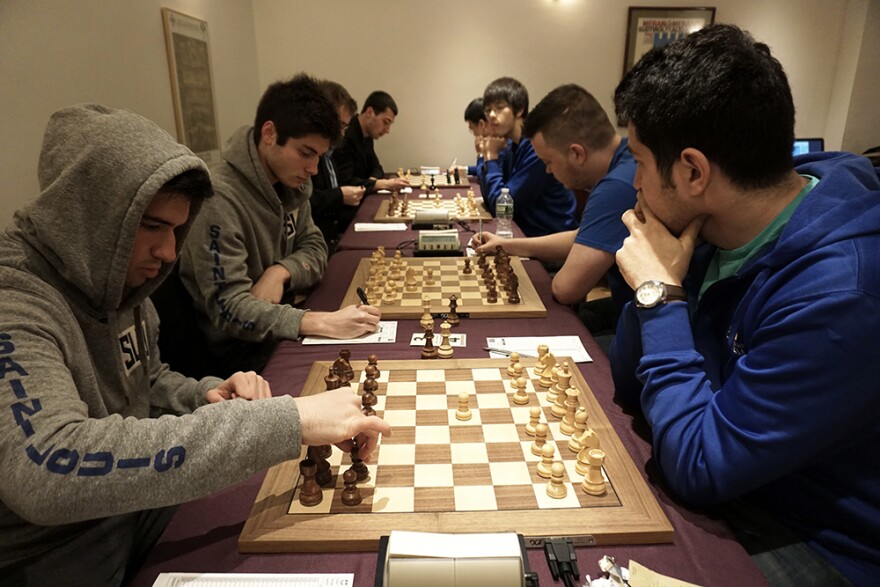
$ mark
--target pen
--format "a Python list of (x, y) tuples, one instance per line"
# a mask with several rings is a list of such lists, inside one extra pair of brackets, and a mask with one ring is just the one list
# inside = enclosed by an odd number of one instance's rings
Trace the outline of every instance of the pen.
[(356, 290), (358, 296), (364, 305), (370, 305), (367, 297), (364, 291), (360, 286)]
[[(493, 352), (507, 356), (510, 356), (513, 352), (517, 352), (519, 351), (513, 351), (505, 349), (490, 347), (483, 347), (485, 351)], [(519, 352), (519, 354), (521, 357), (532, 358), (535, 356), (527, 353)]]

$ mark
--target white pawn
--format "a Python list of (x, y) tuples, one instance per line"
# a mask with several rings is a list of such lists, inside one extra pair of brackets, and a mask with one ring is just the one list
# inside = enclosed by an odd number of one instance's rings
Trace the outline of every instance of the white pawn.
[(460, 421), (469, 421), (472, 417), (472, 413), (469, 407), (469, 396), (467, 392), (463, 392), (458, 395), (459, 401), (459, 406), (456, 412), (456, 419)]
[(542, 477), (548, 479), (551, 477), (551, 468), (554, 463), (553, 461), (555, 454), (555, 446), (551, 443), (545, 443), (542, 448), (542, 461), (537, 466), (537, 474)]
[(588, 460), (589, 466), (587, 473), (582, 484), (583, 491), (590, 495), (599, 496), (603, 495), (607, 492), (604, 478), (602, 474), (602, 468), (605, 458), (605, 452), (599, 449), (594, 449), (590, 451)]
[(536, 427), (540, 420), (541, 408), (537, 406), (533, 406), (530, 410), (530, 421), (525, 427), (526, 434), (534, 437), (536, 434)]
[(564, 499), (567, 495), (567, 489), (564, 483), (564, 465), (560, 462), (556, 462), (552, 464), (550, 480), (547, 484), (546, 489), (547, 493), (551, 498), (558, 499)]
[(516, 379), (517, 390), (513, 397), (513, 402), (518, 405), (525, 405), (529, 403), (529, 396), (526, 390), (527, 381), (522, 377)]
[(543, 423), (536, 424), (535, 432), (536, 430), (535, 439), (531, 445), (531, 452), (536, 456), (542, 456), (543, 452), (543, 446), (546, 444), (548, 431), (549, 429), (547, 425)]
[(517, 352), (511, 352), (509, 357), (510, 363), (507, 369), (507, 374), (511, 377), (516, 377), (514, 369), (516, 364), (520, 362), (520, 354)]
[(516, 363), (513, 368), (514, 370), (514, 375), (510, 382), (510, 387), (513, 391), (517, 389), (517, 380), (523, 376), (523, 367), (521, 363)]
[(574, 429), (569, 440), (568, 446), (570, 451), (577, 454), (583, 448), (580, 441), (580, 438), (586, 430), (586, 423), (588, 418), (588, 414), (584, 409), (575, 413)]

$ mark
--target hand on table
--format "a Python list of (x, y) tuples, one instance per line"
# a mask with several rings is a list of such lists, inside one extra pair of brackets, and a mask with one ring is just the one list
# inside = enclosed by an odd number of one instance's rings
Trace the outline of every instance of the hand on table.
[(648, 280), (657, 280), (672, 285), (681, 285), (688, 268), (699, 233), (706, 218), (701, 216), (696, 218), (684, 229), (679, 237), (674, 236), (646, 204), (640, 194), (635, 208), (624, 213), (621, 220), (631, 233), (616, 254), (616, 262), (627, 283), (634, 289)]
[(210, 403), (217, 403), (228, 400), (239, 398), (254, 400), (272, 397), (269, 384), (265, 379), (253, 371), (243, 372), (239, 371), (235, 373), (217, 387), (207, 391), (204, 398)]
[(367, 305), (351, 305), (334, 312), (306, 312), (303, 316), (300, 328), (300, 333), (306, 335), (317, 335), (340, 339), (355, 338), (365, 334), (375, 332), (378, 328), (378, 324), (381, 317), (381, 312), (378, 308)]
[(390, 425), (377, 416), (367, 416), (363, 414), (361, 398), (355, 394), (351, 388), (347, 386), (313, 395), (294, 398), (299, 412), (301, 431), (301, 443), (312, 446), (334, 444), (344, 451), (349, 452), (353, 447), (352, 438), (358, 442), (358, 456), (368, 463), (373, 451), (377, 445), (380, 434), (391, 435)]
[(351, 206), (358, 206), (363, 198), (366, 189), (362, 186), (343, 186), (340, 188), (342, 191), (343, 201), (344, 205)]
[(375, 190), (385, 189), (391, 191), (397, 191), (411, 186), (405, 178), (395, 177), (394, 178), (384, 179), (377, 179), (375, 185)]

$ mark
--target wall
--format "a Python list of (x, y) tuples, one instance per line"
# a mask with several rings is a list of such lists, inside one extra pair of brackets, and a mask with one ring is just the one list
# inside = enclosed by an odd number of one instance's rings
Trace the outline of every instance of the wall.
[[(495, 77), (512, 74), (528, 86), (533, 104), (559, 83), (576, 82), (589, 88), (610, 112), (611, 96), (622, 72), (628, 4), (667, 6), (669, 0), (642, 0), (626, 3), (615, 0), (321, 0), (0, 0), (0, 154), (0, 184), (0, 228), (9, 222), (13, 212), (37, 194), (36, 165), (43, 130), (51, 111), (77, 102), (96, 101), (140, 112), (174, 134), (175, 128), (160, 10), (162, 5), (208, 21), (219, 128), (222, 141), (239, 125), (249, 123), (264, 86), (302, 70), (344, 83), (360, 103), (373, 89), (387, 89), (398, 101), (402, 112), (391, 134), (376, 144), (386, 169), (471, 162), (474, 148), (463, 121), (463, 108)], [(737, 23), (768, 43), (787, 69), (797, 105), (797, 135), (826, 137), (828, 148), (856, 148), (880, 143), (877, 118), (880, 0), (681, 0), (674, 5), (716, 5), (716, 21)]]
[(867, 11), (853, 86), (842, 144), (843, 148), (852, 152), (861, 153), (880, 144), (880, 1), (871, 0)]
[[(608, 111), (613, 111), (612, 96), (622, 72), (628, 4), (669, 6), (668, 0), (629, 2), (606, 0), (448, 0), (437, 2), (390, 0), (369, 3), (360, 0), (257, 0), (253, 4), (261, 86), (301, 70), (336, 80), (346, 86), (360, 104), (372, 89), (388, 90), (397, 100), (401, 112), (391, 134), (377, 142), (377, 151), (387, 171), (422, 165), (448, 165), (454, 157), (460, 162), (473, 162), (472, 142), (463, 121), (464, 108), (494, 77), (513, 75), (528, 87), (532, 105), (558, 84), (573, 82), (586, 86)], [(757, 38), (769, 44), (788, 72), (797, 108), (797, 135), (822, 136), (835, 132), (838, 142), (827, 147), (839, 148), (849, 107), (847, 99), (832, 105), (832, 82), (842, 56), (841, 42), (848, 11), (852, 5), (864, 6), (867, 0), (701, 0), (670, 3), (681, 6), (716, 5), (716, 22), (731, 22), (751, 31)], [(860, 47), (856, 44), (848, 47), (850, 61), (855, 63)], [(828, 129), (829, 113), (838, 112)]]
[(165, 43), (160, 9), (164, 6), (208, 21), (218, 127), (223, 141), (242, 121), (252, 117), (254, 105), (261, 91), (257, 76), (253, 16), (250, 1), (148, 0), (127, 1), (107, 0), (0, 0), (0, 129), (0, 180), (4, 194), (0, 198), (0, 228), (10, 222), (13, 212), (36, 196), (38, 189), (36, 170), (42, 135), (52, 111), (79, 102), (98, 102), (140, 113), (176, 136)]

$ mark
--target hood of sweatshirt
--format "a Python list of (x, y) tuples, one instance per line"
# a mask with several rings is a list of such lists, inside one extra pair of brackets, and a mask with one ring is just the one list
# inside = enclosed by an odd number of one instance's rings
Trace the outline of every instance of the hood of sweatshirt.
[[(880, 169), (874, 168), (866, 158), (843, 152), (824, 152), (800, 156), (795, 159), (796, 171), (801, 174), (817, 177), (821, 182), (800, 204), (772, 250), (760, 259), (754, 268), (778, 269), (803, 256), (806, 251), (815, 250), (843, 240), (880, 231)], [(870, 193), (870, 197), (864, 197), (864, 193)]]
[[(192, 169), (206, 169), (205, 163), (156, 124), (136, 114), (95, 104), (83, 104), (60, 110), (51, 117), (45, 132), (38, 170), (41, 193), (34, 202), (16, 213), (12, 228), (33, 250), (27, 254), (27, 264), (39, 275), (63, 291), (85, 309), (97, 315), (133, 307), (144, 301), (172, 269), (173, 264), (164, 264), (157, 276), (132, 291), (125, 287), (125, 279), (137, 229), (145, 210), (161, 186), (177, 175)], [(192, 201), (188, 223), (176, 230), (178, 251), (200, 204)]]
[(257, 146), (254, 140), (254, 126), (245, 126), (238, 129), (229, 139), (222, 154), (223, 160), (250, 183), (271, 208), (280, 211), (279, 200), (283, 203), (285, 209), (292, 209), (311, 197), (313, 187), (311, 179), (296, 188), (290, 188), (277, 182), (280, 192), (271, 183), (262, 166)]

